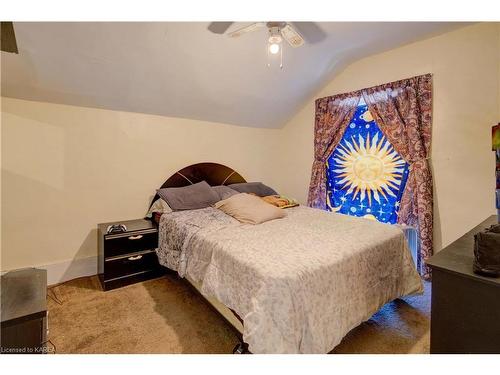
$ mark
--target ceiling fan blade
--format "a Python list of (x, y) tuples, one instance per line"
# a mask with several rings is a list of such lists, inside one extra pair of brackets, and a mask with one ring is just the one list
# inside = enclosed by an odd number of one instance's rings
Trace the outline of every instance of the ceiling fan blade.
[(288, 24), (281, 29), (281, 33), (283, 37), (292, 47), (296, 48), (302, 46), (305, 42), (301, 35), (289, 24)]
[(293, 22), (292, 24), (295, 29), (301, 34), (307, 43), (313, 44), (318, 43), (325, 39), (327, 35), (320, 27), (317, 23), (313, 22)]
[(15, 35), (13, 24), (12, 22), (0, 22), (1, 26), (0, 31), (1, 35), (0, 46), (1, 51), (9, 52), (18, 54), (18, 50)]
[(265, 26), (265, 22), (258, 22), (236, 30), (227, 34), (230, 37), (238, 37), (245, 33), (253, 32), (254, 31)]
[(208, 25), (207, 29), (213, 33), (218, 34), (224, 34), (227, 30), (233, 23), (234, 22), (212, 22)]

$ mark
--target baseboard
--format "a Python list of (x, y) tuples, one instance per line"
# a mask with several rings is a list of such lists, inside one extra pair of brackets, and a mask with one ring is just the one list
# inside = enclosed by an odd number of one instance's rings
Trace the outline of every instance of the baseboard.
[(97, 273), (97, 256), (93, 256), (85, 258), (74, 259), (61, 262), (48, 264), (35, 267), (38, 268), (47, 270), (47, 281), (48, 285), (52, 285), (60, 283), (80, 277), (96, 275)]

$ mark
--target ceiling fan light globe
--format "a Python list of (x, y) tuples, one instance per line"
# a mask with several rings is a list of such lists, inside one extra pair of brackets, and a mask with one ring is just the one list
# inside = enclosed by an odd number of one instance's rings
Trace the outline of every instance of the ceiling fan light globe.
[(268, 40), (270, 44), (276, 44), (281, 43), (282, 39), (282, 38), (279, 34), (277, 35), (271, 35)]
[(280, 47), (280, 45), (276, 43), (274, 43), (269, 45), (269, 51), (271, 54), (275, 54), (279, 53)]

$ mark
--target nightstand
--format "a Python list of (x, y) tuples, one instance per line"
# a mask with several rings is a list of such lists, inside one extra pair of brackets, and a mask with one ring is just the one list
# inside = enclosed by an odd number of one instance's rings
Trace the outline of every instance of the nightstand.
[[(165, 269), (159, 264), (155, 250), (158, 246), (158, 230), (155, 224), (149, 220), (140, 219), (133, 220), (98, 224), (98, 267), (99, 277), (102, 287), (105, 291), (164, 275)], [(107, 234), (107, 227), (114, 224), (124, 224), (128, 230), (121, 233)]]

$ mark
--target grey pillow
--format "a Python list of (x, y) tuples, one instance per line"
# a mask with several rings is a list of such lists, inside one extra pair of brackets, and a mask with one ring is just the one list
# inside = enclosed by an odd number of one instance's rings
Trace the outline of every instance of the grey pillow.
[(220, 200), (223, 200), (228, 198), (234, 195), (239, 193), (239, 192), (227, 186), (221, 185), (219, 186), (213, 186), (212, 189), (216, 191), (218, 195)]
[(167, 202), (168, 206), (174, 211), (185, 210), (191, 210), (205, 208), (211, 206), (220, 200), (218, 194), (210, 186), (206, 181), (203, 181), (192, 185), (176, 188), (166, 188), (158, 189), (157, 192), (160, 197)]
[(239, 192), (244, 193), (253, 193), (261, 197), (272, 195), (276, 195), (278, 194), (275, 190), (270, 187), (265, 185), (261, 182), (248, 182), (246, 183), (238, 183), (229, 185), (229, 187)]

